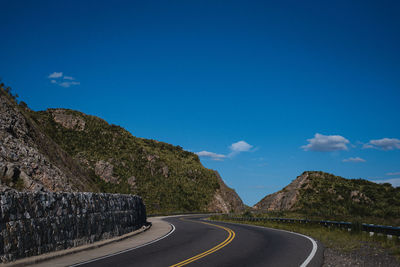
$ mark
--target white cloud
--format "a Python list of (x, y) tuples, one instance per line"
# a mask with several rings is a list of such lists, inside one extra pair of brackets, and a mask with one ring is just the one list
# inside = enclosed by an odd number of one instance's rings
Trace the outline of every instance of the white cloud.
[(250, 151), (253, 147), (253, 146), (244, 141), (239, 141), (235, 143), (234, 143), (229, 147), (231, 151), (232, 152), (227, 155), (214, 153), (215, 152), (203, 151), (202, 151), (194, 153), (201, 157), (208, 157), (212, 159), (212, 160), (221, 161), (226, 158), (230, 158), (242, 152), (246, 152)]
[(368, 143), (366, 144), (364, 144), (363, 147), (364, 149), (369, 148), (376, 148), (374, 146)]
[(400, 175), (400, 172), (389, 172), (391, 173), (386, 173), (387, 176)]
[(53, 84), (59, 85), (60, 86), (66, 88), (76, 85), (80, 85), (80, 82), (76, 81), (75, 82), (75, 78), (71, 76), (63, 76), (63, 72), (53, 72), (47, 77), (52, 80), (50, 82)]
[(230, 147), (230, 148), (232, 151), (241, 152), (249, 151), (253, 146), (244, 141), (239, 141), (235, 143), (233, 143)]
[(331, 151), (344, 150), (348, 150), (347, 144), (351, 143), (345, 138), (339, 135), (324, 135), (317, 133), (316, 133), (314, 137), (315, 138), (307, 139), (308, 143), (309, 142), (308, 144), (301, 147), (302, 148), (306, 151), (320, 151), (324, 152)]
[(242, 152), (246, 152), (250, 151), (253, 147), (253, 146), (244, 141), (239, 141), (235, 143), (234, 143), (229, 147), (231, 151), (231, 153), (229, 153), (228, 157), (232, 157)]
[(391, 150), (400, 149), (400, 140), (395, 138), (384, 138), (376, 140), (371, 140), (366, 144), (363, 145), (363, 148), (369, 148), (385, 150)]
[(391, 178), (393, 179), (379, 180), (374, 180), (371, 182), (380, 183), (389, 183), (393, 185), (391, 186), (398, 187), (400, 186), (400, 178)]
[(202, 151), (194, 153), (201, 157), (208, 157), (212, 159), (212, 160), (221, 161), (225, 158), (226, 158), (226, 155), (214, 153), (214, 152), (205, 151)]
[(58, 78), (62, 77), (63, 76), (63, 72), (55, 72), (51, 73), (48, 77), (49, 79)]
[(349, 157), (351, 158), (344, 159), (341, 161), (346, 162), (365, 162), (367, 161), (359, 157)]
[(62, 82), (57, 84), (61, 86), (63, 86), (61, 87), (67, 88), (73, 85), (80, 85), (80, 82), (70, 81), (72, 82)]

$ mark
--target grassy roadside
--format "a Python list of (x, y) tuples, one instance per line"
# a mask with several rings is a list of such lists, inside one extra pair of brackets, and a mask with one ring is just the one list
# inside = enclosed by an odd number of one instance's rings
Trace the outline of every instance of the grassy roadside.
[(352, 215), (352, 216), (341, 214), (337, 214), (329, 216), (319, 216), (315, 215), (313, 216), (304, 214), (299, 211), (282, 211), (254, 212), (255, 211), (249, 212), (249, 211), (241, 215), (244, 216), (256, 217), (265, 218), (283, 218), (302, 219), (315, 220), (319, 221), (324, 220), (340, 221), (349, 222), (360, 222), (370, 224), (383, 225), (400, 226), (400, 217), (387, 217), (365, 216), (358, 216)]
[(396, 257), (400, 265), (400, 240), (397, 238), (390, 239), (385, 236), (375, 235), (370, 237), (368, 233), (360, 232), (355, 233), (336, 228), (329, 228), (317, 225), (313, 225), (292, 223), (281, 223), (269, 221), (240, 221), (232, 220), (228, 217), (223, 215), (214, 215), (209, 218), (212, 220), (239, 223), (249, 224), (290, 231), (307, 235), (319, 240), (326, 248), (330, 248), (343, 253), (350, 253), (361, 249), (367, 247), (373, 248), (379, 250), (387, 250), (392, 255)]

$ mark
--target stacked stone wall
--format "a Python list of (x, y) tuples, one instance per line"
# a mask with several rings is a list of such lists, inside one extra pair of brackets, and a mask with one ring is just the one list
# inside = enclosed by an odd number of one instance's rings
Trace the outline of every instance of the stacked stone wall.
[(1, 208), (0, 213), (0, 262), (8, 262), (21, 258), (73, 247), (124, 234), (140, 228), (146, 223), (146, 214), (145, 207), (140, 197), (131, 195), (96, 193), (36, 192), (19, 192), (11, 190), (0, 193)]

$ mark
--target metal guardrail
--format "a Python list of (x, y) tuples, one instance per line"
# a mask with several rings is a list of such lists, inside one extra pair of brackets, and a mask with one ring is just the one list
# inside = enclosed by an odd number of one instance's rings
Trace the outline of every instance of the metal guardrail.
[(366, 223), (359, 224), (348, 222), (329, 221), (325, 220), (326, 221), (309, 220), (301, 219), (279, 218), (268, 218), (246, 217), (234, 217), (228, 216), (229, 219), (240, 221), (269, 221), (287, 223), (312, 224), (318, 224), (327, 227), (331, 227), (331, 226), (339, 228), (354, 230), (358, 229), (359, 230), (367, 232), (387, 235), (400, 237), (400, 227), (386, 226), (381, 225), (365, 224)]

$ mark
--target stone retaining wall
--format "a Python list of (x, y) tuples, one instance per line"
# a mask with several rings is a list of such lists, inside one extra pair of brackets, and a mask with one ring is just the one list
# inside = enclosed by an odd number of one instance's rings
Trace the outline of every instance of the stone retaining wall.
[(60, 192), (56, 193), (42, 192), (19, 192), (12, 190), (0, 193), (1, 208), (0, 213), (0, 262), (6, 262), (25, 257), (37, 255), (52, 251), (60, 250), (81, 245), (116, 236), (122, 235), (140, 228), (146, 223), (146, 214), (145, 207), (140, 197), (132, 195), (93, 193), (72, 193)]

